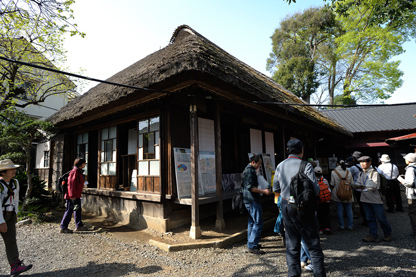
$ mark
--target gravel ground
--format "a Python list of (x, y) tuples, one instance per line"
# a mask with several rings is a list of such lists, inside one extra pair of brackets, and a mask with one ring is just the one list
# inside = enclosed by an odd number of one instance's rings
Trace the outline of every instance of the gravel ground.
[[(22, 226), (17, 229), (20, 255), (26, 262), (34, 265), (33, 269), (21, 275), (40, 276), (226, 276), (287, 276), (287, 271), (284, 248), (280, 239), (269, 230), (265, 230), (262, 242), (266, 254), (259, 256), (247, 253), (245, 242), (235, 244), (223, 249), (210, 248), (169, 253), (148, 244), (145, 239), (133, 240), (134, 236), (126, 237), (120, 229), (116, 232), (86, 232), (82, 234), (59, 234), (59, 223), (46, 223)], [(360, 219), (354, 219), (356, 227), (353, 231), (334, 231), (332, 235), (322, 235), (322, 244), (328, 276), (416, 276), (416, 239), (410, 236), (410, 228), (407, 213), (386, 214), (393, 228), (393, 238), (392, 242), (365, 243), (360, 240), (366, 236), (368, 229), (360, 225)], [(6, 276), (10, 272), (3, 247), (1, 251), (0, 276)], [(332, 227), (337, 226), (336, 218), (332, 219)], [(313, 276), (305, 271), (305, 276)]]

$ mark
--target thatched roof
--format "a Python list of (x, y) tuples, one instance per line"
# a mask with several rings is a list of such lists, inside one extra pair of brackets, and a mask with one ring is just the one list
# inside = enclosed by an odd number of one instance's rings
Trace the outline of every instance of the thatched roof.
[[(234, 88), (235, 99), (265, 101), (284, 103), (306, 103), (265, 75), (257, 71), (228, 53), (186, 25), (182, 25), (176, 29), (168, 46), (146, 57), (111, 77), (107, 81), (138, 87), (163, 89), (171, 92), (178, 91), (197, 82), (198, 76), (208, 76), (222, 83)], [(150, 92), (115, 86), (101, 83), (84, 94), (71, 102), (49, 118), (49, 121), (60, 126), (69, 126), (80, 120), (85, 122), (90, 115), (103, 116), (120, 111), (120, 105), (113, 104), (123, 102), (123, 108), (139, 104), (131, 100), (132, 94), (141, 103), (166, 96), (166, 93)], [(308, 106), (283, 106), (283, 108), (336, 132), (351, 136), (350, 132), (312, 107)], [(270, 105), (270, 111), (277, 108)], [(216, 84), (209, 84), (214, 88)], [(184, 74), (188, 74), (185, 79)]]

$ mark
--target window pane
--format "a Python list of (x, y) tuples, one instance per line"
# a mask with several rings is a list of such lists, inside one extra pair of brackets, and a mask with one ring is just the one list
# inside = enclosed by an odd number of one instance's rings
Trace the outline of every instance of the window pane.
[(87, 162), (88, 164), (88, 153), (85, 154), (85, 159)]
[(116, 163), (110, 163), (108, 164), (109, 166), (108, 175), (116, 175)]
[(115, 150), (116, 148), (117, 143), (116, 145), (117, 142), (116, 139), (113, 139), (113, 141), (112, 148), (113, 146), (112, 150)]
[(143, 147), (143, 134), (140, 134), (138, 137), (138, 147)]
[(109, 138), (116, 138), (116, 126), (113, 126), (109, 128)]
[(78, 135), (77, 136), (77, 144), (81, 144), (82, 142), (82, 134)]
[(104, 153), (105, 151), (104, 160), (105, 162), (112, 161), (112, 140), (108, 140), (106, 141), (105, 142), (105, 149)]
[(155, 149), (155, 159), (160, 159), (159, 146), (156, 146)]
[(143, 160), (143, 148), (139, 148), (138, 155), (138, 160)]
[(105, 161), (104, 157), (105, 159), (105, 152), (103, 151), (101, 151), (101, 162), (104, 162)]
[(150, 131), (158, 131), (159, 129), (159, 117), (153, 117), (155, 118), (150, 118)]
[(141, 120), (143, 121), (139, 121), (138, 130), (139, 128), (139, 133), (149, 132), (148, 131), (148, 120)]
[(114, 149), (112, 152), (112, 160), (110, 161), (116, 161), (116, 152)]
[(155, 175), (159, 176), (159, 161), (150, 161), (150, 175)]
[(101, 137), (102, 135), (101, 139), (103, 140), (107, 140), (108, 138), (108, 128), (104, 128), (106, 129), (102, 129), (102, 134)]
[(103, 140), (101, 143), (101, 150), (104, 151), (105, 150), (104, 145), (105, 145), (105, 141)]
[(153, 144), (158, 145), (159, 145), (159, 132), (155, 132), (155, 143)]
[(89, 143), (85, 144), (85, 152), (88, 152), (88, 144)]
[(139, 162), (139, 175), (148, 175), (148, 161), (141, 161), (143, 162)]
[(88, 175), (88, 165), (86, 164), (83, 170), (84, 170), (84, 174), (87, 175)]
[(144, 155), (144, 159), (154, 159), (154, 133), (146, 133), (144, 137), (144, 150), (143, 148)]
[(100, 174), (103, 175), (109, 175), (107, 174), (108, 170), (108, 164), (106, 163), (102, 163), (101, 165), (101, 169)]
[(83, 136), (83, 140), (82, 138), (83, 142), (83, 143), (87, 143), (88, 141), (88, 133), (84, 133)]
[(80, 150), (80, 146), (78, 143), (77, 148), (77, 156), (79, 156)]

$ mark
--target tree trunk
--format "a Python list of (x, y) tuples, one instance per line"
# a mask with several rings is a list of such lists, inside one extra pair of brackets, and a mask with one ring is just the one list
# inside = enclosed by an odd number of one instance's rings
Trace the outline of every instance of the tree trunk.
[(27, 159), (26, 162), (26, 166), (27, 182), (28, 186), (26, 191), (25, 196), (23, 200), (22, 209), (24, 211), (26, 209), (27, 201), (30, 197), (33, 189), (31, 169), (31, 149), (32, 141), (30, 141), (25, 150)]

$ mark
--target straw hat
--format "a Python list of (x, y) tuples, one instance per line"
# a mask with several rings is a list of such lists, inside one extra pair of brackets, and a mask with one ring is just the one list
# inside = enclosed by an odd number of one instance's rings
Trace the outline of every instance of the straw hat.
[(388, 154), (383, 154), (380, 159), (380, 161), (385, 162), (390, 162), (391, 160)]
[(0, 171), (3, 171), (8, 169), (12, 169), (20, 167), (19, 165), (15, 165), (10, 159), (4, 159), (6, 160), (1, 160), (0, 163)]

